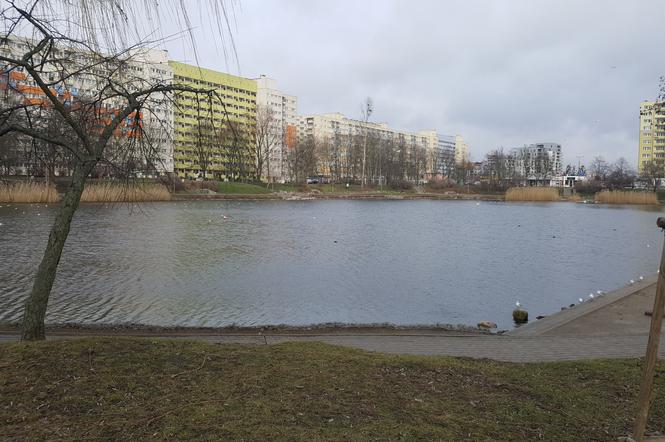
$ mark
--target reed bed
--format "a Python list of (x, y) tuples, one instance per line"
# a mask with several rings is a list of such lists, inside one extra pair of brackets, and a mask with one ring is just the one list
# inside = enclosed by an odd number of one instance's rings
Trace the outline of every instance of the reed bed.
[(5, 203), (57, 203), (59, 199), (55, 186), (37, 182), (20, 182), (16, 183), (8, 183), (6, 184), (0, 183), (0, 202)]
[(560, 201), (559, 192), (557, 188), (543, 187), (514, 187), (507, 190), (505, 196), (505, 201)]
[(614, 204), (628, 204), (651, 205), (655, 205), (659, 204), (657, 194), (653, 192), (619, 191), (615, 191), (603, 190), (595, 194), (595, 200), (597, 203)]
[(125, 185), (105, 183), (99, 184), (90, 184), (85, 187), (81, 198), (81, 202), (143, 202), (168, 201), (171, 199), (171, 195), (164, 185), (158, 184), (134, 185)]

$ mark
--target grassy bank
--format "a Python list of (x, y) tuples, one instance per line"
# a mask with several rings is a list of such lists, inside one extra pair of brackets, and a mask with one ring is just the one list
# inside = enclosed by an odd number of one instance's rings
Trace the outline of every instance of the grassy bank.
[(659, 204), (657, 194), (653, 192), (620, 191), (614, 191), (604, 190), (595, 194), (595, 201), (599, 203), (612, 204), (633, 204), (646, 205)]
[[(172, 440), (197, 439), (253, 440), (537, 440), (613, 440), (628, 433), (632, 422), (641, 366), (635, 360), (523, 365), (461, 359), (389, 356), (312, 343), (292, 343), (273, 346), (223, 346), (167, 340), (90, 338), (75, 340), (20, 344), (0, 344), (0, 421), (5, 439), (71, 439)], [(649, 427), (654, 430), (665, 430), (665, 394), (657, 394)], [(665, 390), (665, 377), (656, 378), (656, 392)]]
[(47, 187), (46, 183), (32, 182), (17, 182), (13, 183), (0, 183), (0, 203), (57, 203), (59, 199), (55, 186), (51, 185)]
[(267, 194), (272, 192), (264, 187), (266, 186), (262, 186), (251, 184), (235, 182), (220, 182), (218, 185), (218, 192), (224, 194)]
[(543, 187), (515, 187), (507, 189), (505, 196), (505, 201), (560, 201), (559, 191), (557, 188)]

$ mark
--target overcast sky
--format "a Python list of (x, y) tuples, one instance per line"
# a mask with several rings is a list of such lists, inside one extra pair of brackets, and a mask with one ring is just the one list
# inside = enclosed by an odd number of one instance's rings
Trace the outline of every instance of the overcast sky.
[[(360, 103), (369, 95), (375, 103), (374, 121), (386, 122), (392, 127), (409, 130), (434, 129), (443, 134), (462, 134), (469, 143), (472, 158), (479, 161), (488, 150), (500, 147), (508, 148), (535, 142), (558, 142), (563, 145), (564, 163), (576, 163), (579, 154), (587, 164), (598, 154), (611, 161), (624, 155), (634, 166), (637, 157), (639, 101), (657, 97), (659, 76), (665, 75), (665, 13), (664, 1), (526, 1), (308, 0), (243, 0), (235, 5), (234, 36), (238, 55), (237, 60), (226, 61), (219, 43), (209, 37), (208, 13), (193, 15), (200, 66), (252, 77), (265, 74), (278, 80), (279, 88), (298, 97), (299, 114), (341, 112), (352, 118), (360, 118)], [(192, 51), (184, 44), (174, 40), (166, 45), (174, 59), (193, 62)]]

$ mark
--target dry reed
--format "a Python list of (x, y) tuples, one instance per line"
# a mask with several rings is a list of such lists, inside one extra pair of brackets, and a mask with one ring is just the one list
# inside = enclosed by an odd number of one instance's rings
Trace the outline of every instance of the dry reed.
[(125, 185), (105, 183), (99, 184), (90, 184), (85, 187), (81, 198), (81, 202), (136, 202), (167, 201), (172, 197), (166, 187), (160, 184), (132, 185)]
[(505, 201), (560, 201), (559, 192), (557, 188), (543, 187), (514, 187), (507, 190), (505, 196)]
[(655, 192), (615, 191), (603, 190), (595, 194), (595, 200), (597, 203), (614, 204), (630, 204), (651, 205), (655, 205), (659, 204), (657, 196)]
[(0, 202), (7, 203), (55, 203), (59, 201), (59, 197), (57, 192), (55, 186), (37, 182), (20, 182), (16, 183), (10, 183), (4, 184), (0, 183)]

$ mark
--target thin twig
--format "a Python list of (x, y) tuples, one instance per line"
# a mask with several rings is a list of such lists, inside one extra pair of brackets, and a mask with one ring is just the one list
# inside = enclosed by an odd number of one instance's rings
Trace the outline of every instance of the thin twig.
[(203, 360), (200, 366), (197, 368), (193, 370), (189, 370), (178, 373), (171, 376), (173, 378), (175, 378), (181, 375), (195, 372), (201, 370), (205, 364), (208, 355), (204, 354)]

